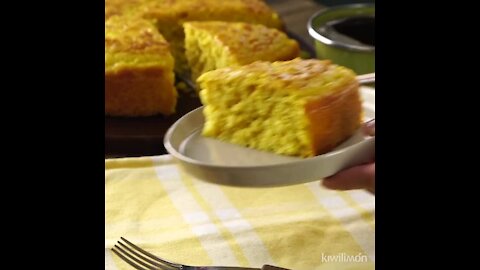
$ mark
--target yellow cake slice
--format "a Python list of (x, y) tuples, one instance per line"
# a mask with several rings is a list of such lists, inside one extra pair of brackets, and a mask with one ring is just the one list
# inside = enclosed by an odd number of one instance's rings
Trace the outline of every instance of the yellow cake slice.
[(184, 23), (185, 37), (186, 57), (192, 73), (192, 80), (195, 81), (198, 76), (208, 71), (229, 66), (238, 66), (247, 64), (257, 61), (271, 61), (290, 60), (299, 56), (300, 51), (298, 43), (279, 30), (274, 28), (270, 28), (263, 25), (238, 22), (207, 21), (203, 22), (190, 22)]
[(198, 79), (201, 100), (204, 105), (205, 124), (203, 130), (203, 135), (236, 144), (284, 155), (309, 157), (328, 152), (352, 135), (360, 125), (362, 116), (362, 107), (358, 84), (354, 72), (344, 67), (332, 64), (329, 60), (303, 60), (298, 58), (290, 61), (267, 62), (261, 61), (242, 66), (218, 69), (204, 73)]
[(146, 116), (158, 114), (168, 115), (174, 113), (177, 100), (177, 92), (174, 86), (174, 60), (169, 49), (169, 45), (150, 22), (138, 19), (131, 20), (118, 16), (111, 16), (105, 23), (105, 115), (120, 116)]
[(133, 12), (144, 3), (151, 0), (105, 0), (105, 20), (106, 20), (113, 16), (122, 16)]
[(188, 64), (185, 55), (184, 33), (183, 24), (190, 21), (231, 21), (246, 22), (267, 25), (265, 26), (281, 29), (283, 25), (277, 13), (273, 10), (262, 0), (230, 0), (226, 1), (212, 0), (142, 0), (142, 3), (136, 6), (133, 13), (137, 16), (154, 22), (157, 28), (169, 43), (176, 63), (175, 69), (177, 72), (184, 73), (188, 71)]

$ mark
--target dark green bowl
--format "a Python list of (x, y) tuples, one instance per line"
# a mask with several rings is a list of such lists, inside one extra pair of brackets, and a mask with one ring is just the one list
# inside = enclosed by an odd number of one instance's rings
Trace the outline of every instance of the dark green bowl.
[(336, 20), (359, 16), (375, 16), (375, 4), (352, 4), (350, 5), (343, 5), (326, 8), (314, 14), (310, 19), (308, 23), (308, 31), (310, 35), (315, 41), (315, 46), (317, 58), (322, 59), (329, 59), (335, 63), (352, 69), (358, 74), (375, 73), (375, 46), (366, 46), (348, 44), (335, 40), (333, 40), (319, 33), (317, 30), (318, 29), (328, 22)]

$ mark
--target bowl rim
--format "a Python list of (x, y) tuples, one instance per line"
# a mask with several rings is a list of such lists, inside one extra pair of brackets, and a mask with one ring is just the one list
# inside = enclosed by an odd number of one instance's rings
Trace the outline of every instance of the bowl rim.
[(307, 24), (308, 30), (309, 35), (317, 41), (330, 46), (359, 52), (375, 52), (375, 47), (367, 45), (363, 46), (348, 44), (341, 42), (333, 40), (322, 35), (316, 31), (313, 27), (313, 20), (322, 15), (326, 13), (331, 12), (336, 10), (349, 9), (355, 9), (369, 7), (375, 7), (375, 4), (361, 3), (356, 3), (358, 4), (353, 4), (339, 5), (331, 7), (327, 7), (313, 14), (309, 19)]

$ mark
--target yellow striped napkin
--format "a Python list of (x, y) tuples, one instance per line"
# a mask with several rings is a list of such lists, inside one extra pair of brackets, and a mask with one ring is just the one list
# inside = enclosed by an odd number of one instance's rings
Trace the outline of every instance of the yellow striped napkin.
[(132, 269), (109, 250), (121, 236), (157, 255), (176, 262), (193, 265), (210, 265), (260, 267), (265, 263), (295, 270), (330, 269), (375, 269), (375, 197), (361, 190), (340, 192), (323, 189), (318, 182), (279, 188), (241, 188), (220, 186), (200, 181), (182, 171), (169, 155), (151, 157), (111, 159), (105, 161), (106, 206), (105, 213), (105, 270)]

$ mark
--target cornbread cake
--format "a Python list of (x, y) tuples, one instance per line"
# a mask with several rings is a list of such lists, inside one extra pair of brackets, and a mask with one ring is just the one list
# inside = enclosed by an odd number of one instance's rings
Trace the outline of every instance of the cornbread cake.
[(298, 43), (294, 40), (289, 38), (286, 34), (274, 28), (270, 28), (263, 25), (238, 22), (204, 21), (202, 22), (190, 22), (184, 23), (186, 55), (191, 71), (193, 82), (201, 74), (211, 70), (231, 66), (238, 66), (248, 64), (258, 60), (267, 61), (271, 61), (290, 60), (299, 57), (300, 51)]
[(105, 114), (113, 116), (146, 116), (158, 114), (168, 115), (174, 113), (177, 100), (177, 92), (174, 86), (174, 60), (169, 49), (169, 45), (150, 22), (138, 19), (134, 20), (126, 19), (120, 16), (111, 16), (105, 23)]
[(113, 16), (122, 16), (133, 12), (144, 3), (145, 3), (152, 0), (106, 0), (105, 3), (105, 20), (106, 20)]
[(326, 153), (351, 136), (360, 125), (362, 116), (362, 108), (358, 82), (353, 71), (344, 67), (332, 64), (329, 60), (304, 60), (297, 58), (293, 60), (272, 62), (259, 61), (243, 66), (222, 68), (204, 73), (197, 80), (200, 86), (200, 97), (204, 107), (205, 124), (202, 132), (204, 136), (215, 138), (232, 143), (284, 155), (308, 157)]
[(121, 15), (122, 13), (130, 8), (130, 4), (134, 1), (124, 0), (106, 0), (105, 3), (105, 20), (106, 20), (113, 16), (117, 15)]
[(175, 70), (181, 73), (185, 73), (189, 70), (185, 54), (184, 34), (183, 23), (190, 21), (232, 21), (256, 23), (265, 25), (269, 27), (281, 29), (283, 25), (277, 13), (272, 10), (264, 1), (258, 0), (231, 0), (227, 1), (209, 0), (142, 0), (141, 4), (137, 5), (133, 13), (137, 16), (154, 22), (157, 28), (160, 32), (170, 44), (172, 53), (175, 59)]

